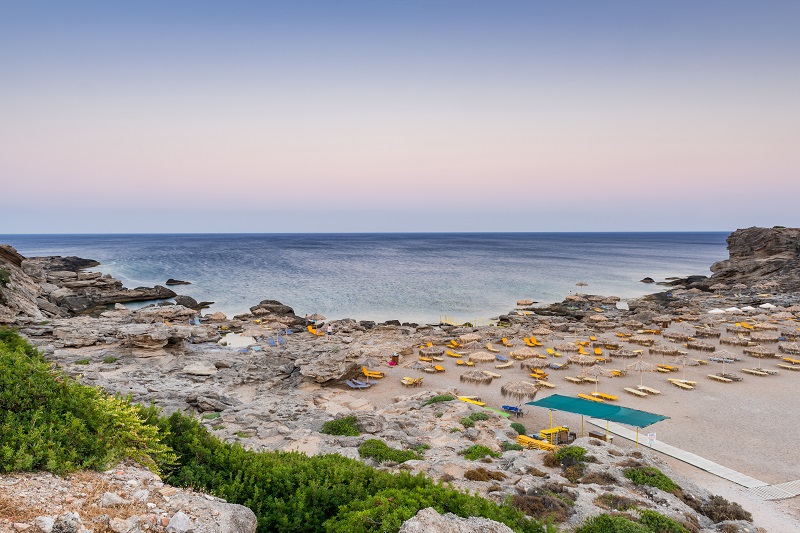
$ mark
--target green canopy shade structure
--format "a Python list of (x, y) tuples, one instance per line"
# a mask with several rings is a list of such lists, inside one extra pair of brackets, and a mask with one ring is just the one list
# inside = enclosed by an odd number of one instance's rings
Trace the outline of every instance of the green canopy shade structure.
[(554, 394), (535, 401), (527, 402), (528, 405), (543, 407), (551, 410), (551, 427), (552, 425), (552, 410), (568, 412), (628, 425), (636, 427), (636, 444), (638, 448), (638, 428), (646, 427), (669, 417), (648, 412), (609, 404), (593, 402), (579, 398)]
[(609, 421), (621, 423), (639, 428), (646, 427), (669, 417), (648, 412), (609, 404), (603, 404), (579, 398), (555, 394), (528, 403), (526, 404), (554, 410), (569, 412)]

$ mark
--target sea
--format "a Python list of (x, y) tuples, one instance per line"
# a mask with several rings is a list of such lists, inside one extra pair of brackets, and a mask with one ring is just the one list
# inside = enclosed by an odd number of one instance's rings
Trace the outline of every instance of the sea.
[(163, 285), (169, 277), (192, 282), (172, 289), (201, 301), (214, 301), (208, 312), (221, 311), (229, 316), (242, 313), (263, 300), (277, 300), (292, 307), (298, 315), (318, 313), (330, 319), (351, 318), (361, 320), (436, 323), (443, 321), (483, 323), (515, 308), (516, 301), (527, 298), (543, 305), (562, 300), (574, 292), (634, 298), (663, 289), (640, 281), (647, 276), (659, 282), (670, 277), (710, 274), (710, 264), (727, 258), (726, 232), (659, 233), (455, 233), (253, 234), (0, 235), (0, 243), (13, 245), (23, 256), (76, 256), (98, 260), (102, 265), (89, 270), (109, 273), (129, 287)]

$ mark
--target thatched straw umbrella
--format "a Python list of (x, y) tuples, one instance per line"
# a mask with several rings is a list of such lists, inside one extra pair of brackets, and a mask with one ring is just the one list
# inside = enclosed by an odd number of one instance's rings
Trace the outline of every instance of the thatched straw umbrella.
[(633, 363), (626, 366), (626, 369), (636, 371), (640, 373), (640, 387), (643, 386), (643, 372), (648, 371), (653, 371), (657, 367), (653, 364), (645, 361), (640, 357)]
[(611, 357), (624, 357), (628, 358), (637, 357), (637, 353), (631, 350), (625, 349), (620, 349), (610, 352)]
[(555, 346), (555, 350), (561, 352), (570, 352), (577, 353), (580, 349), (578, 345), (574, 343), (566, 343)]
[(524, 370), (529, 370), (533, 368), (543, 368), (549, 365), (549, 363), (547, 360), (538, 358), (534, 358), (525, 360), (520, 363), (520, 368)]
[(800, 346), (797, 342), (787, 343), (779, 343), (779, 350), (783, 353), (794, 355), (800, 355)]
[(481, 335), (480, 335), (476, 333), (468, 333), (466, 334), (460, 335), (459, 339), (464, 342), (467, 343), (476, 341), (480, 341), (482, 339)]
[(469, 361), (475, 363), (490, 363), (495, 361), (495, 355), (491, 353), (483, 351), (484, 352), (477, 352), (469, 355)]
[(750, 339), (757, 342), (768, 343), (773, 343), (778, 342), (780, 336), (776, 333), (771, 333), (761, 331), (763, 332), (755, 332), (750, 335)]
[(530, 331), (530, 334), (537, 336), (544, 336), (552, 334), (553, 332), (552, 330), (543, 326), (539, 326)]
[(509, 354), (516, 359), (525, 359), (533, 357), (539, 357), (540, 354), (534, 349), (530, 347), (524, 347), (513, 351)]
[(734, 337), (721, 337), (719, 342), (722, 344), (734, 346), (748, 346), (751, 341), (746, 338)]
[(734, 360), (739, 359), (737, 355), (727, 350), (722, 349), (716, 352), (715, 356), (722, 359), (722, 375), (726, 374), (725, 373), (725, 360), (727, 359)]
[(460, 346), (460, 349), (477, 349), (483, 347), (483, 345), (478, 341), (471, 341), (465, 343)]
[(662, 334), (663, 338), (677, 342), (685, 342), (689, 340), (690, 336), (684, 333), (680, 332), (666, 332)]
[(597, 392), (599, 381), (599, 377), (603, 376), (606, 377), (612, 377), (613, 374), (598, 364), (595, 364), (584, 369), (580, 374), (582, 376), (591, 376), (595, 378), (595, 392)]
[(671, 355), (680, 355), (681, 351), (678, 346), (665, 344), (660, 344), (649, 348), (649, 354)]
[(568, 362), (580, 365), (590, 365), (596, 363), (595, 357), (587, 355), (578, 354), (574, 355), (568, 357)]
[(628, 339), (628, 342), (639, 345), (644, 346), (652, 346), (655, 342), (655, 338), (643, 335), (634, 335)]
[(702, 351), (712, 352), (716, 350), (716, 346), (706, 342), (696, 340), (687, 342), (687, 347), (691, 349)]
[(776, 353), (762, 346), (752, 347), (746, 348), (742, 351), (746, 354), (758, 358), (758, 368), (761, 369), (762, 359), (767, 358), (775, 357)]
[(675, 360), (681, 364), (682, 364), (683, 370), (683, 380), (686, 381), (686, 368), (687, 364), (690, 366), (696, 366), (700, 364), (697, 360), (689, 358), (687, 354), (682, 354)]
[(534, 400), (540, 387), (536, 384), (524, 381), (511, 381), (501, 386), (501, 393), (504, 397), (508, 396), (516, 399), (520, 401), (527, 399)]
[(415, 370), (423, 371), (427, 368), (431, 368), (432, 366), (433, 365), (416, 360), (408, 367)]
[(493, 378), (489, 376), (478, 370), (471, 370), (462, 374), (459, 379), (462, 382), (475, 384), (477, 386), (484, 384), (490, 384)]
[(445, 354), (445, 348), (440, 346), (434, 346), (430, 347), (426, 347), (419, 350), (419, 353), (427, 357), (430, 356), (439, 356)]

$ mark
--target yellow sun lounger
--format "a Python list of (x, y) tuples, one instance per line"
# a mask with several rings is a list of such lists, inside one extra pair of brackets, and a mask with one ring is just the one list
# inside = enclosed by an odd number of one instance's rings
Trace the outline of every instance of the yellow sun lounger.
[(565, 376), (564, 379), (572, 383), (577, 384), (581, 384), (584, 382), (583, 378), (574, 377), (570, 376)]
[(604, 400), (600, 398), (595, 397), (591, 395), (585, 394), (577, 394), (577, 397), (599, 403), (604, 403)]
[(381, 378), (385, 377), (385, 373), (383, 372), (370, 370), (365, 367), (362, 366), (362, 373), (367, 377), (377, 378)]
[(432, 362), (432, 358), (427, 357), (423, 356), (419, 356), (418, 358), (420, 361), (427, 362)]
[(445, 370), (442, 366), (438, 365), (437, 365), (433, 368), (438, 372), (445, 372)]
[(523, 435), (518, 435), (517, 439), (517, 443), (525, 448), (532, 449), (539, 449), (547, 451), (555, 451), (558, 447), (548, 442), (536, 439)]
[(634, 395), (638, 397), (646, 397), (649, 395), (648, 394), (642, 391), (632, 388), (624, 388), (624, 391), (630, 394)]
[(602, 349), (598, 347), (596, 348), (594, 348), (594, 354), (598, 356), (602, 356)]
[(482, 370), (481, 372), (485, 375), (494, 378), (498, 378), (502, 377), (501, 375), (487, 370)]
[(608, 401), (617, 401), (618, 397), (614, 395), (609, 394), (600, 392), (594, 392), (590, 394), (597, 398), (599, 398)]
[(493, 347), (491, 343), (487, 343), (486, 348), (489, 352), (495, 353), (499, 353), (500, 350)]
[(507, 338), (502, 338), (500, 343), (507, 347), (512, 347), (513, 345), (512, 341), (511, 343)]
[(458, 399), (464, 402), (480, 406), (484, 406), (487, 405), (483, 402), (466, 397), (459, 397)]
[(662, 393), (658, 390), (645, 386), (641, 386), (637, 387), (637, 390), (644, 392), (648, 394), (657, 395), (661, 394)]
[(555, 385), (549, 382), (545, 381), (541, 379), (537, 379), (537, 384), (543, 387), (550, 388), (552, 388), (551, 389), (556, 387)]
[(456, 361), (457, 365), (461, 366), (464, 365), (464, 361), (459, 359), (459, 360)]
[(460, 354), (456, 352), (450, 351), (452, 350), (448, 350), (444, 353), (449, 356), (455, 358), (459, 358), (463, 357), (464, 354)]
[(714, 374), (709, 374), (707, 377), (718, 382), (729, 383), (733, 382), (733, 380), (725, 377)]
[(513, 362), (511, 361), (508, 362), (496, 365), (495, 364), (495, 368), (499, 369), (503, 369), (508, 368), (513, 366)]

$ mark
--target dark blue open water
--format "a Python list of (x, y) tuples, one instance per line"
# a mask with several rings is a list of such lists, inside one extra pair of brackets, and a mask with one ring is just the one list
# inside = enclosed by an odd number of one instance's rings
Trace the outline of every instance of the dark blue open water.
[[(25, 256), (72, 255), (99, 260), (102, 264), (97, 270), (112, 274), (130, 287), (163, 284), (170, 277), (191, 281), (193, 285), (177, 286), (177, 292), (217, 303), (211, 308), (230, 314), (240, 313), (264, 299), (275, 299), (293, 307), (298, 315), (317, 312), (332, 318), (437, 322), (443, 313), (459, 320), (485, 319), (511, 310), (518, 299), (531, 299), (544, 303), (562, 300), (571, 291), (633, 298), (659, 289), (637, 281), (648, 275), (658, 281), (668, 276), (708, 275), (711, 263), (727, 258), (726, 233), (523, 233), (427, 234), (285, 234), (89, 235), (0, 235), (0, 243), (11, 244)], [(578, 281), (589, 283), (589, 287), (575, 287)]]

